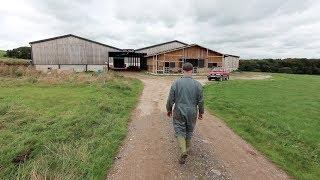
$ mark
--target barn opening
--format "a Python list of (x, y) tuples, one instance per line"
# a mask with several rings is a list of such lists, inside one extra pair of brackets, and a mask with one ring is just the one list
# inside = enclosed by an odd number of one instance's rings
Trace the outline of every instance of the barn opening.
[(124, 57), (114, 57), (113, 60), (113, 64), (114, 68), (121, 68), (119, 69), (124, 68), (125, 68), (125, 62)]
[(189, 62), (187, 63), (191, 63), (194, 67), (203, 68), (204, 66), (204, 59), (184, 59), (184, 63)]
[(213, 68), (218, 67), (218, 64), (216, 63), (208, 63), (208, 68), (212, 69)]
[(147, 54), (143, 53), (138, 53), (133, 50), (122, 50), (124, 51), (113, 52), (109, 52), (108, 67), (108, 68), (116, 70), (148, 70), (146, 69), (147, 65), (147, 62), (145, 58), (143, 57)]

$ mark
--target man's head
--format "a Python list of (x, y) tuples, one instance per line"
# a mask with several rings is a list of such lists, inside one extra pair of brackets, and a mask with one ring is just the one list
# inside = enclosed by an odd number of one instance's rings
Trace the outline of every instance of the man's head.
[(186, 74), (190, 74), (191, 76), (193, 69), (193, 65), (192, 64), (187, 62), (188, 63), (184, 63), (182, 68), (184, 73)]

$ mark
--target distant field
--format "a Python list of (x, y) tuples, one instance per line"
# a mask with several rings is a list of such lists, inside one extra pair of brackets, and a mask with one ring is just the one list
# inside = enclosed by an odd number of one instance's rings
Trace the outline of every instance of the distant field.
[(220, 117), (241, 136), (285, 170), (298, 179), (319, 179), (320, 175), (320, 76), (300, 75), (273, 74), (271, 79), (263, 80), (232, 80), (228, 82), (216, 83), (211, 83), (205, 87), (206, 107)]
[(58, 74), (44, 77), (36, 73), (31, 77), (0, 77), (0, 179), (104, 179), (106, 174), (112, 163), (120, 145), (127, 132), (127, 122), (142, 89), (142, 83), (137, 80), (115, 76), (111, 78), (88, 74), (73, 74), (60, 78)]

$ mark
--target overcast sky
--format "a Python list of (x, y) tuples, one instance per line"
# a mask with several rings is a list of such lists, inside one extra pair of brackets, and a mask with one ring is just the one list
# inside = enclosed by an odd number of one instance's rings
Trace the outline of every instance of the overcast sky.
[(70, 0), (66, 1), (54, 0), (8, 0), (1, 1), (0, 12), (0, 49), (4, 50), (27, 45), (31, 41), (67, 34), (73, 34), (121, 48), (138, 48), (176, 39), (188, 43), (195, 43), (225, 53), (235, 54), (245, 58), (262, 58), (271, 57), (275, 58), (292, 57), (320, 57), (320, 0), (248, 0), (244, 1), (236, 0), (159, 0), (155, 1), (147, 0), (110, 0), (106, 1), (90, 0)]

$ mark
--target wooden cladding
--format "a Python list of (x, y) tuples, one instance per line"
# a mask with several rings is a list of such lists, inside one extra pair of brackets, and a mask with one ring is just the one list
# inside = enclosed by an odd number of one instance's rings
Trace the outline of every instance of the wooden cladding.
[(32, 44), (33, 62), (35, 64), (97, 64), (104, 65), (108, 58), (108, 51), (119, 51), (116, 49), (88, 41), (75, 37), (66, 37)]
[[(157, 71), (162, 69), (165, 67), (172, 67), (181, 68), (183, 62), (185, 62), (192, 61), (193, 63), (196, 67), (203, 68), (208, 68), (208, 65), (212, 66), (213, 65), (219, 66), (223, 66), (223, 61), (224, 57), (220, 54), (208, 49), (198, 46), (190, 46), (192, 47), (188, 47), (170, 52), (168, 52), (148, 57), (148, 65), (149, 71), (156, 73), (157, 73)], [(195, 62), (193, 62), (194, 59)]]

